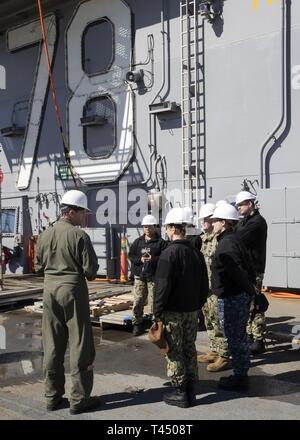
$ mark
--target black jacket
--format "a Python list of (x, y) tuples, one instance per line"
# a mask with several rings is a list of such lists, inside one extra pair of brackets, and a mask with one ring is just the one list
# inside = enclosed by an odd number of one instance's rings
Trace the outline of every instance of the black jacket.
[(151, 256), (151, 262), (146, 272), (150, 275), (154, 275), (155, 273), (158, 259), (161, 253), (168, 245), (168, 243), (156, 234), (151, 240), (146, 241), (144, 235), (136, 239), (132, 244), (129, 251), (128, 255), (131, 262), (131, 274), (135, 276), (141, 276), (143, 265), (141, 259), (145, 250), (148, 251)]
[(258, 210), (256, 210), (253, 215), (248, 216), (243, 219), (238, 223), (236, 231), (237, 236), (241, 239), (248, 251), (252, 259), (254, 268), (257, 273), (264, 273), (265, 269), (266, 259), (266, 251), (267, 229), (267, 224), (264, 218), (260, 214)]
[(172, 241), (167, 248), (163, 251), (160, 257), (157, 268), (155, 278), (154, 303), (154, 308), (153, 312), (156, 317), (160, 317), (164, 311), (185, 312), (190, 312), (200, 310), (206, 300), (208, 292), (208, 282), (207, 271), (203, 255), (186, 239)]
[(187, 235), (186, 238), (189, 242), (190, 241), (193, 246), (194, 247), (200, 251), (201, 251), (202, 244), (202, 240), (200, 235)]
[(226, 297), (236, 295), (246, 291), (250, 295), (254, 295), (255, 293), (254, 285), (256, 280), (254, 269), (248, 256), (247, 251), (243, 244), (233, 232), (225, 231), (218, 236), (218, 245), (214, 256), (212, 260), (212, 274), (211, 285), (213, 293), (220, 297)]

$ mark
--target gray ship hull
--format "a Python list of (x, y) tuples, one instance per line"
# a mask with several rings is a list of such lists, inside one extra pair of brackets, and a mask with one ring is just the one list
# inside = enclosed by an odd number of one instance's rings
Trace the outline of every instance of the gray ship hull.
[(59, 216), (59, 200), (66, 189), (77, 187), (87, 193), (91, 211), (86, 228), (93, 241), (99, 260), (99, 275), (119, 278), (121, 234), (126, 231), (129, 245), (141, 232), (141, 218), (150, 211), (162, 220), (170, 206), (191, 205), (196, 214), (202, 202), (213, 202), (224, 198), (231, 202), (244, 183), (257, 193), (261, 211), (269, 224), (269, 231), (265, 285), (278, 288), (300, 289), (300, 217), (298, 204), (300, 189), (299, 149), (300, 85), (300, 2), (286, 0), (213, 0), (209, 15), (204, 15), (200, 1), (158, 0), (129, 0), (43, 1), (45, 27), (59, 113), (55, 110), (36, 2), (21, 1), (4, 2), (0, 7), (0, 135), (3, 181), (1, 186), (2, 216), (2, 244), (9, 250), (11, 258), (2, 266), (6, 272), (29, 272), (32, 268), (33, 239)]

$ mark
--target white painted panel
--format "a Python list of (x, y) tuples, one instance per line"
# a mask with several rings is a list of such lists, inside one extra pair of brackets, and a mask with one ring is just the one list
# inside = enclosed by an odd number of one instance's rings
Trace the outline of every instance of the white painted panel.
[[(39, 19), (35, 21), (31, 22), (24, 25), (18, 26), (17, 28), (9, 30), (7, 36), (7, 42), (8, 50), (11, 52), (34, 44), (42, 39), (42, 32)], [(49, 25), (49, 16), (45, 20), (45, 27), (47, 28)]]
[(287, 188), (286, 194), (287, 219), (291, 222), (287, 224), (287, 252), (289, 256), (287, 260), (288, 266), (288, 280), (287, 287), (291, 288), (300, 289), (300, 219), (300, 208), (299, 204), (300, 196), (300, 188)]
[[(18, 189), (23, 190), (28, 188), (33, 170), (39, 135), (41, 128), (41, 124), (49, 79), (48, 70), (45, 54), (45, 50), (41, 42), (36, 71), (30, 102), (30, 108), (20, 163), (17, 185)], [(40, 22), (38, 19), (30, 23), (20, 26), (14, 29), (8, 30), (7, 34), (8, 50), (12, 51), (23, 48), (42, 41), (42, 36)], [(51, 64), (54, 54), (54, 50), (57, 36), (55, 15), (51, 14), (45, 18), (44, 22), (48, 45), (49, 55)]]
[(271, 287), (287, 287), (287, 268), (288, 264), (286, 256), (287, 236), (287, 225), (282, 220), (286, 218), (286, 200), (285, 189), (268, 189), (266, 190), (259, 190), (258, 195), (258, 199), (261, 206), (262, 206), (261, 213), (265, 218), (268, 225), (267, 248), (267, 262), (263, 285)]
[[(133, 101), (131, 89), (124, 81), (127, 72), (130, 68), (131, 46), (131, 13), (129, 7), (122, 0), (90, 0), (80, 4), (69, 24), (66, 40), (67, 44), (67, 71), (68, 85), (72, 93), (68, 106), (68, 131), (72, 165), (81, 179), (87, 183), (112, 182), (119, 178), (129, 164), (133, 154)], [(80, 124), (84, 106), (89, 99), (108, 94), (115, 103), (116, 111), (116, 147), (108, 158), (90, 158), (84, 149), (83, 128)], [(107, 17), (112, 23), (114, 27), (114, 43), (115, 49), (114, 60), (108, 72), (88, 76), (83, 70), (81, 50), (83, 33), (88, 25), (102, 18)], [(101, 44), (94, 49), (101, 51)]]

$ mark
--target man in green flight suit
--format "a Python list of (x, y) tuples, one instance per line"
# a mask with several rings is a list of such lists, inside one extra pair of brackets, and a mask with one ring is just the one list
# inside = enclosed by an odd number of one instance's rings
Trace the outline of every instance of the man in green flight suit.
[(38, 240), (37, 247), (35, 265), (37, 273), (44, 272), (43, 317), (43, 337), (44, 357), (43, 368), (45, 383), (45, 395), (47, 403), (47, 410), (52, 411), (62, 408), (67, 401), (63, 397), (65, 389), (64, 359), (68, 341), (69, 343), (71, 379), (72, 383), (70, 402), (70, 414), (77, 414), (98, 407), (100, 403), (100, 397), (90, 397), (93, 385), (93, 364), (95, 356), (95, 350), (90, 317), (88, 291), (86, 279), (91, 280), (95, 279), (98, 268), (97, 258), (89, 236), (77, 226), (82, 225), (87, 211), (87, 196), (79, 190), (70, 190), (63, 195), (61, 202), (61, 211), (62, 215), (59, 221), (42, 233)]

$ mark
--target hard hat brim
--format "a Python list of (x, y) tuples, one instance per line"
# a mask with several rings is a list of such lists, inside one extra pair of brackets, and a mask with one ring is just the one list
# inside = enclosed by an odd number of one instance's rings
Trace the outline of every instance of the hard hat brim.
[(61, 203), (60, 207), (61, 206), (62, 207), (63, 206), (67, 206), (76, 208), (80, 208), (86, 211), (87, 212), (92, 212), (91, 209), (88, 208), (83, 206), (69, 204), (65, 203)]
[(203, 217), (202, 216), (197, 218), (199, 219), (197, 220), (202, 220), (206, 218), (212, 218), (213, 214), (208, 215)]
[(213, 216), (209, 218), (213, 219), (228, 220), (237, 221), (240, 219), (238, 218), (231, 218), (233, 217), (229, 218), (223, 218), (219, 216)]

